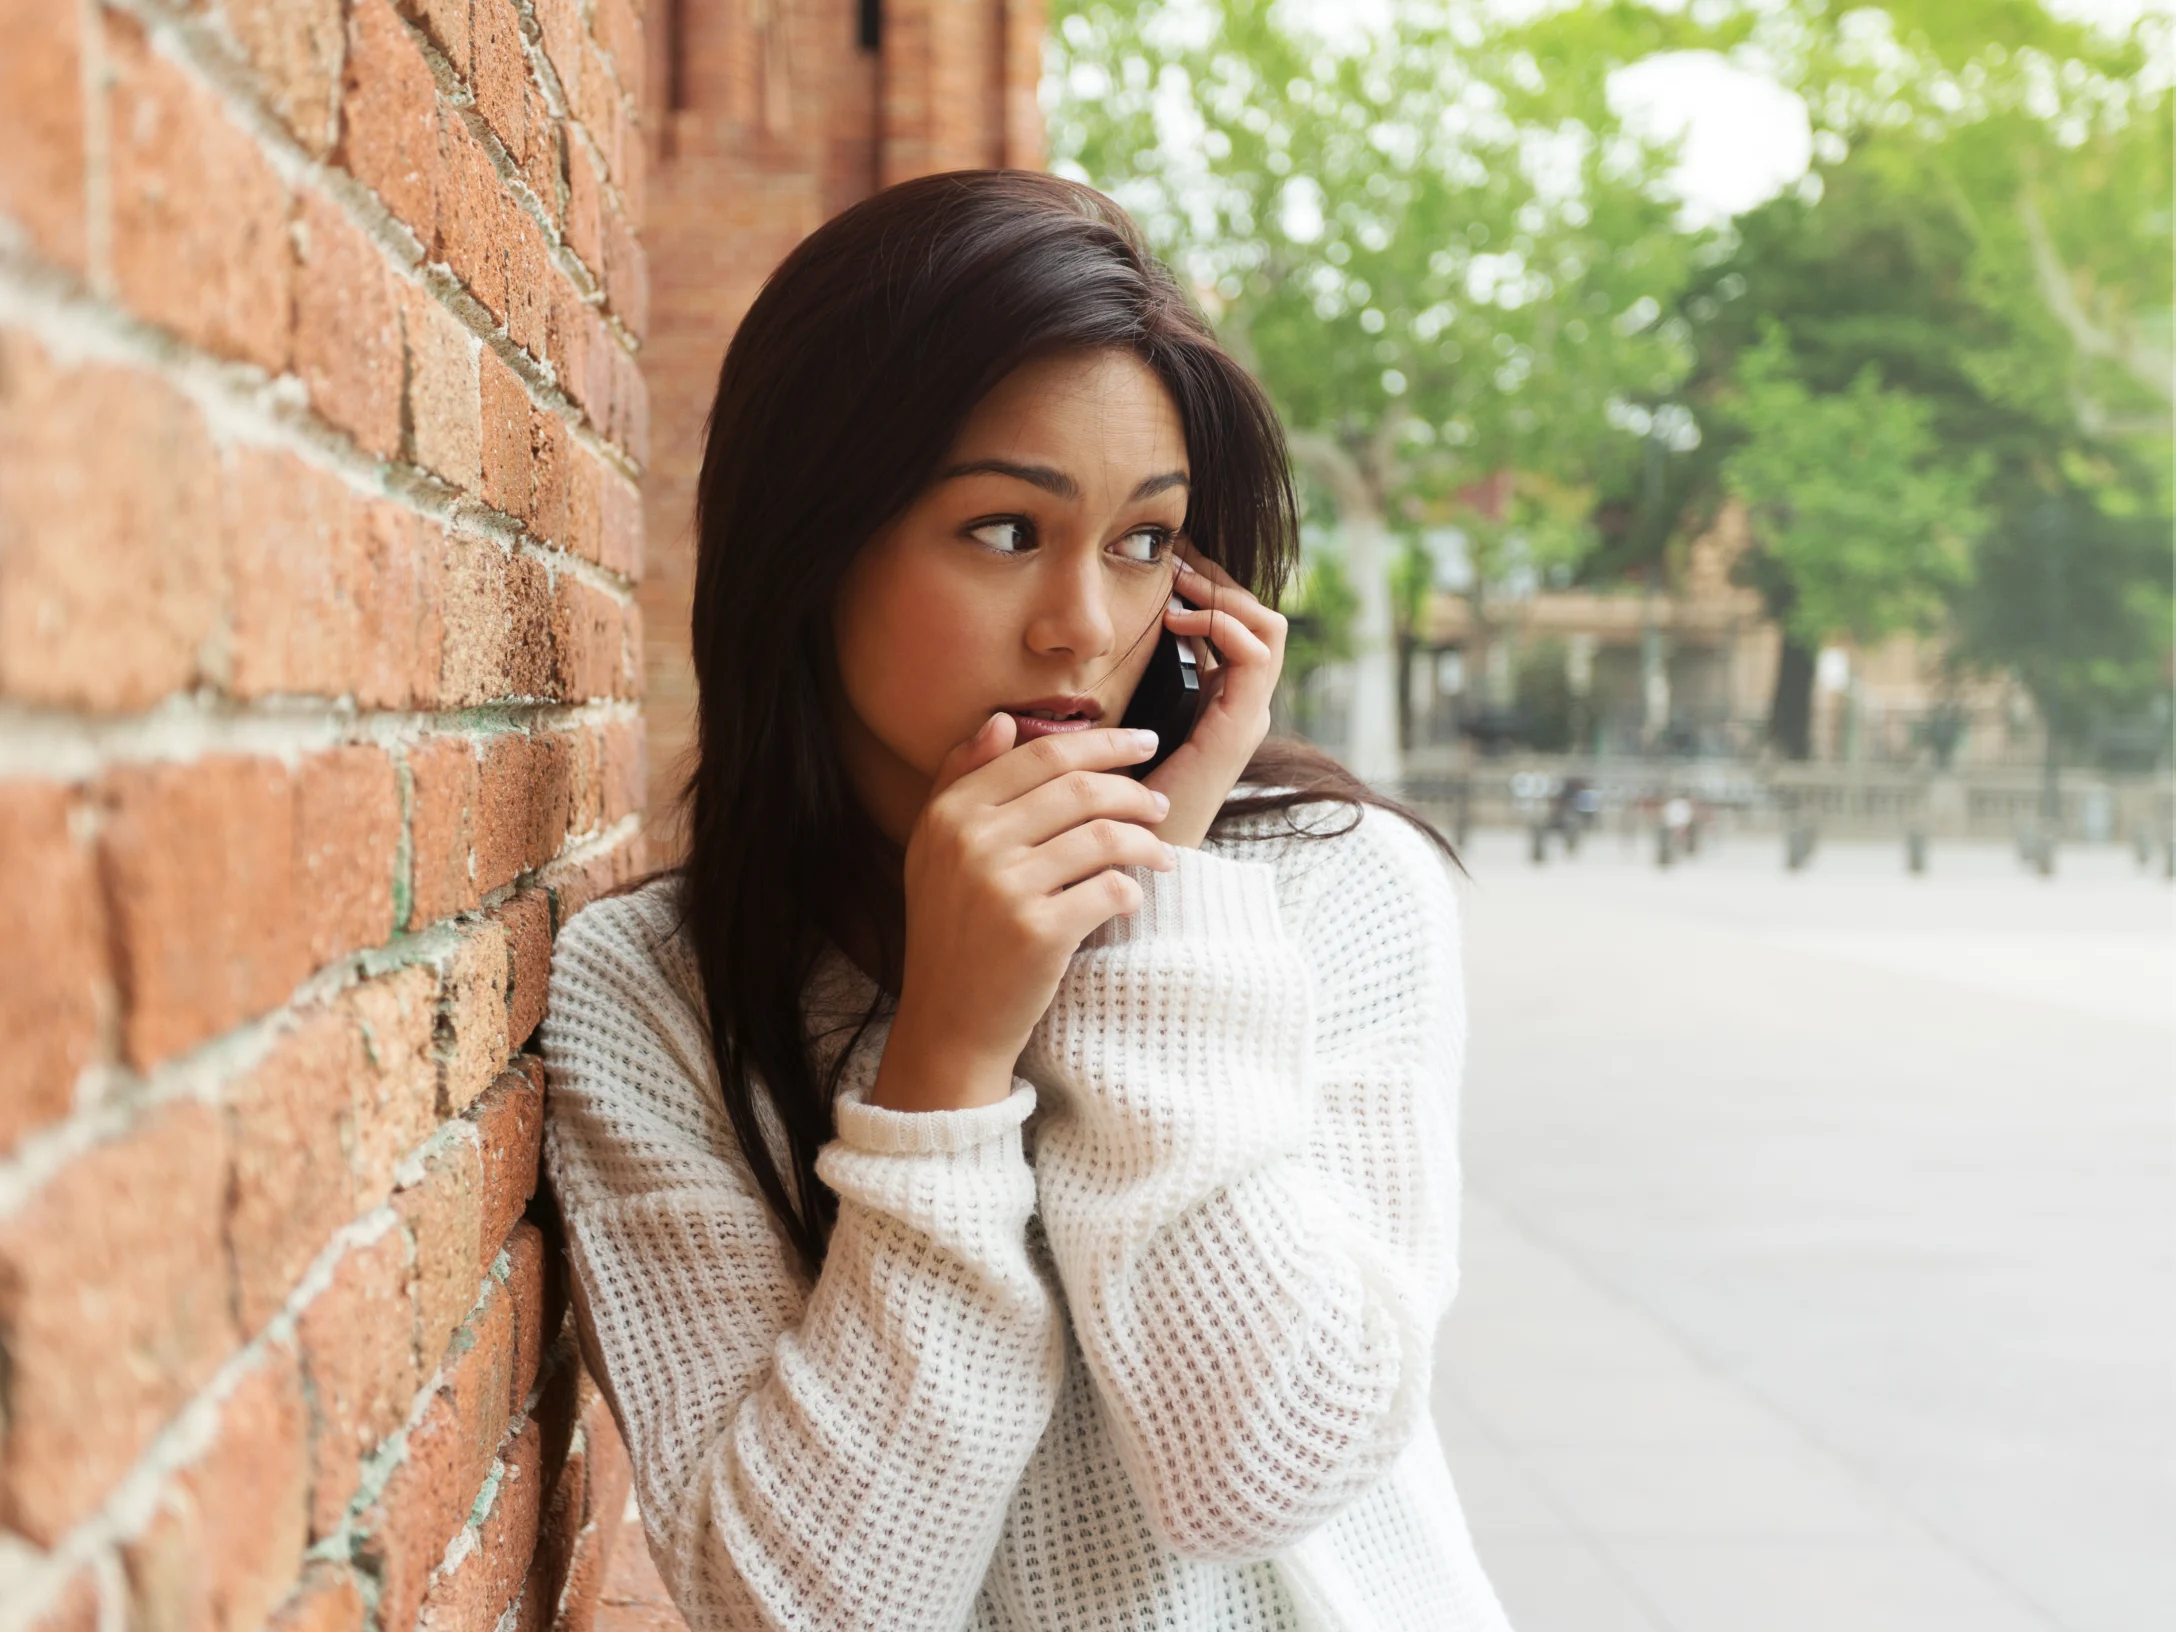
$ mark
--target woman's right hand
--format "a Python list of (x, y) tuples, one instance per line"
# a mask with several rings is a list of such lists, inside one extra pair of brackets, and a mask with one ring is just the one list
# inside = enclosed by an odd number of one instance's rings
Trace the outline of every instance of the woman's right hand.
[(945, 758), (906, 847), (904, 872), (906, 940), (900, 999), (872, 1092), (873, 1104), (895, 1110), (957, 1109), (1000, 1102), (1011, 1092), (1013, 1066), (1081, 941), (1103, 922), (1141, 906), (1141, 886), (1117, 868), (1140, 866), (1164, 872), (1176, 864), (1171, 848), (1150, 830), (1170, 809), (1165, 797), (1113, 769), (1139, 763), (1154, 754), (1155, 734), (1127, 729), (1093, 729), (1046, 736), (1014, 750), (1015, 722), (1000, 712)]

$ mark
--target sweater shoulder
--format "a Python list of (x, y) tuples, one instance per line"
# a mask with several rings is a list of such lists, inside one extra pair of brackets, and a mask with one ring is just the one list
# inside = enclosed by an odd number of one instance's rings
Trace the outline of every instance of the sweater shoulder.
[(1209, 848), (1226, 859), (1268, 865), (1275, 874), (1280, 907), (1289, 923), (1328, 916), (1388, 921), (1418, 914), (1455, 923), (1457, 910), (1449, 857), (1416, 825), (1390, 809), (1321, 800), (1234, 822)]

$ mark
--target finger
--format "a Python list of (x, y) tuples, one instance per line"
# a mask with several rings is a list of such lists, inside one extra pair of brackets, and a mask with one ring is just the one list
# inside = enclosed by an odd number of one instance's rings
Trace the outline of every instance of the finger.
[(1146, 828), (1133, 822), (1101, 818), (1070, 829), (1031, 851), (1019, 875), (1029, 888), (1047, 894), (1072, 886), (1109, 868), (1137, 866), (1161, 872), (1172, 870), (1176, 864), (1170, 845)]
[(1108, 772), (1073, 771), (1047, 781), (1004, 806), (1002, 832), (1011, 841), (1030, 847), (1044, 844), (1060, 834), (1095, 819), (1106, 818), (1153, 826), (1169, 814), (1169, 800), (1132, 777)]
[(1095, 728), (1043, 736), (994, 759), (972, 773), (975, 796), (993, 805), (1007, 803), (1059, 776), (1078, 770), (1105, 771), (1145, 761), (1155, 753), (1156, 733), (1128, 728)]
[(1145, 898), (1141, 884), (1126, 872), (1108, 868), (1050, 897), (1045, 907), (1054, 934), (1075, 945), (1109, 919), (1138, 911)]
[(1287, 620), (1280, 614), (1265, 606), (1249, 592), (1234, 583), (1219, 569), (1220, 578), (1212, 578), (1182, 564), (1176, 585), (1180, 593), (1196, 603), (1227, 612), (1240, 619), (1267, 644), (1281, 648)]
[(1227, 665), (1243, 667), (1251, 664), (1271, 665), (1276, 657), (1271, 647), (1233, 613), (1221, 609), (1188, 608), (1167, 611), (1166, 625), (1179, 634), (1208, 638), (1216, 643)]
[(932, 797), (1001, 756), (1013, 747), (1018, 723), (1008, 714), (1000, 712), (992, 715), (973, 736), (956, 745), (941, 762), (931, 788)]

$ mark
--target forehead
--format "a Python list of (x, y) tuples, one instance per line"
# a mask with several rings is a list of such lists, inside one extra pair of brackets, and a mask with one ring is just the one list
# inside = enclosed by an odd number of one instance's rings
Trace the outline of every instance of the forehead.
[(1142, 475), (1187, 471), (1184, 428), (1170, 394), (1156, 374), (1135, 355), (1119, 351), (1061, 353), (1031, 360), (1006, 377), (971, 412), (952, 448), (948, 462), (995, 458), (1055, 466), (1087, 482), (1106, 472), (1130, 483)]

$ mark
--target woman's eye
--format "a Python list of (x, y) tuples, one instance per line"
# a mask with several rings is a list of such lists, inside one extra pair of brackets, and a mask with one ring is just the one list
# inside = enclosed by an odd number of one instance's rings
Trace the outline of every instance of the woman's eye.
[(1160, 561), (1170, 548), (1171, 534), (1162, 528), (1144, 528), (1127, 534), (1114, 546), (1127, 559), (1145, 563)]
[(1028, 524), (1019, 520), (1000, 520), (979, 524), (969, 530), (969, 536), (989, 548), (1005, 553), (1018, 553), (1032, 546), (1033, 540)]

